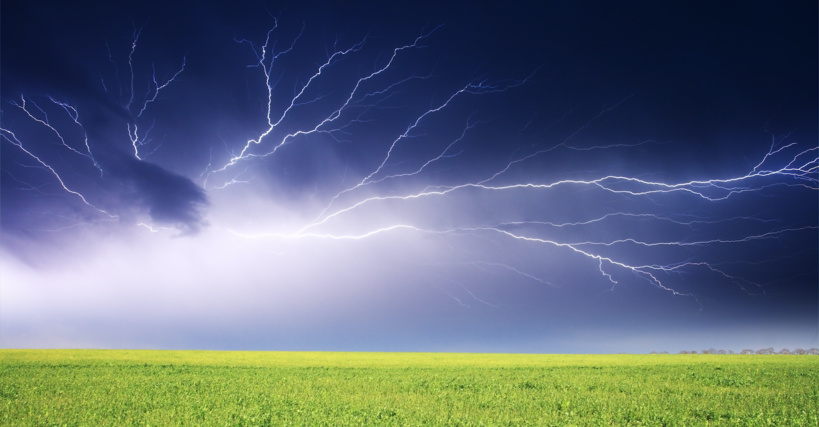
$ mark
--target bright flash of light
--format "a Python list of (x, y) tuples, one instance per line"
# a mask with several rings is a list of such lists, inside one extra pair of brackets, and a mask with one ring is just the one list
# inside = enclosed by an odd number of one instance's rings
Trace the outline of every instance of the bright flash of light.
[[(520, 133), (495, 142), (481, 133), (494, 124), (493, 117), (477, 114), (469, 103), (503, 102), (504, 97), (523, 91), (538, 77), (539, 69), (511, 78), (465, 78), (455, 84), (434, 86), (420, 109), (402, 108), (402, 96), (435, 79), (435, 67), (407, 72), (399, 64), (407, 55), (420, 54), (442, 28), (438, 26), (372, 57), (369, 35), (349, 44), (337, 39), (327, 54), (290, 87), (284, 87), (282, 70), (297, 52), (306, 30), (304, 24), (294, 37), (283, 37), (285, 48), (277, 49), (279, 25), (277, 20), (259, 44), (244, 38), (236, 40), (240, 48), (248, 47), (255, 60), (246, 69), (261, 85), (263, 126), (250, 139), (225, 141), (230, 153), (224, 160), (210, 151), (209, 162), (201, 167), (200, 183), (212, 198), (254, 184), (289, 150), (315, 146), (317, 139), (366, 152), (355, 166), (334, 182), (316, 180), (314, 195), (287, 220), (269, 230), (252, 223), (267, 212), (246, 213), (247, 220), (229, 224), (213, 217), (209, 226), (228, 231), (241, 241), (269, 241), (272, 247), (294, 242), (333, 242), (366, 241), (387, 236), (423, 236), (459, 250), (476, 242), (491, 249), (448, 261), (460, 268), (500, 271), (525, 281), (550, 286), (560, 281), (542, 269), (534, 272), (491, 247), (522, 246), (546, 260), (555, 255), (577, 257), (593, 268), (611, 289), (631, 276), (674, 296), (696, 297), (696, 293), (681, 286), (677, 277), (691, 271), (704, 272), (712, 278), (737, 285), (746, 292), (763, 287), (735, 267), (742, 261), (714, 253), (817, 231), (817, 224), (795, 224), (755, 212), (743, 212), (739, 202), (754, 198), (773, 198), (819, 191), (819, 149), (812, 143), (775, 139), (751, 168), (692, 179), (660, 179), (657, 172), (611, 174), (582, 164), (584, 156), (626, 153), (661, 146), (657, 141), (582, 143), (577, 140), (588, 128), (629, 102), (633, 95), (607, 107), (555, 143), (539, 140), (536, 147), (516, 141)], [(144, 152), (155, 123), (144, 123), (145, 113), (163, 99), (159, 96), (185, 73), (186, 59), (164, 78), (158, 77), (155, 65), (145, 93), (139, 93), (135, 65), (141, 30), (135, 30), (127, 59), (129, 75), (125, 108), (131, 116), (124, 135), (135, 160), (142, 161), (155, 151)], [(75, 155), (99, 170), (102, 180), (108, 173), (95, 156), (77, 107), (49, 98), (55, 111), (63, 113), (85, 137), (75, 143), (49, 119), (48, 111), (24, 95), (12, 104), (34, 124), (49, 131), (66, 155)], [(118, 218), (116, 210), (74, 188), (59, 167), (49, 162), (11, 128), (3, 126), (0, 136), (50, 173), (63, 190), (109, 221)], [(578, 170), (555, 178), (530, 173), (553, 156), (573, 155), (580, 156)], [(471, 173), (458, 174), (447, 171), (471, 168), (469, 154), (487, 145), (513, 147)], [(391, 120), (402, 123), (367, 134), (366, 128), (395, 110), (402, 111)], [(162, 236), (168, 228), (144, 221), (134, 221), (140, 228)], [(495, 306), (488, 298), (477, 296), (462, 282), (447, 278), (483, 305)], [(667, 231), (653, 235), (640, 231), (653, 226)], [(439, 136), (434, 134), (442, 121), (449, 128)], [(331, 78), (337, 93), (323, 92)], [(534, 115), (519, 129), (526, 130), (533, 126)], [(366, 62), (369, 67), (342, 67)], [(445, 291), (461, 306), (464, 301)], [(229, 209), (217, 204), (213, 210)]]

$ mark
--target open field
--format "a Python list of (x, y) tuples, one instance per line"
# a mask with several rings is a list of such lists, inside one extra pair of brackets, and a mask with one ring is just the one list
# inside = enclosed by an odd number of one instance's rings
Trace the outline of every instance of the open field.
[(257, 352), (74, 350), (0, 350), (0, 424), (5, 425), (514, 425), (629, 425), (819, 425), (819, 357), (767, 355), (542, 355), (404, 353)]

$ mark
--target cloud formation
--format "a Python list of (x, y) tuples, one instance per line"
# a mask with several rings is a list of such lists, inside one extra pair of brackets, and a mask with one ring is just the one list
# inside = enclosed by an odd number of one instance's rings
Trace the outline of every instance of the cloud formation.
[(12, 58), (3, 62), (3, 105), (0, 129), (0, 333), (2, 345), (250, 349), (528, 351), (643, 351), (703, 347), (780, 345), (755, 342), (751, 331), (781, 331), (782, 345), (815, 346), (817, 254), (817, 172), (816, 37), (803, 37), (814, 28), (815, 6), (757, 5), (739, 10), (709, 6), (709, 15), (691, 4), (642, 6), (411, 4), (398, 7), (369, 4), (311, 7), (296, 3), (275, 13), (225, 2), (156, 4), (150, 1), (121, 7), (94, 2), (96, 15), (72, 4), (41, 2), (4, 9), (0, 48)]
[(207, 197), (203, 189), (186, 177), (170, 172), (154, 164), (140, 160), (126, 157), (122, 159), (121, 167), (111, 169), (114, 177), (122, 182), (122, 190), (119, 196), (124, 203), (131, 203), (147, 213), (155, 224), (175, 227), (187, 233), (197, 232), (205, 224), (203, 219), (204, 211), (208, 204)]

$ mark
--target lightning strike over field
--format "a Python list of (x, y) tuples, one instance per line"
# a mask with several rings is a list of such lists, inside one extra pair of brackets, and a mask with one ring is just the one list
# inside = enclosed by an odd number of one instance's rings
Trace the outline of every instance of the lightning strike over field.
[[(747, 348), (761, 330), (788, 329), (787, 342), (809, 342), (818, 315), (819, 155), (815, 98), (815, 47), (784, 27), (751, 25), (761, 16), (809, 16), (779, 4), (766, 11), (705, 15), (687, 7), (659, 6), (655, 13), (636, 9), (571, 12), (552, 6), (489, 10), (478, 6), (468, 15), (445, 6), (397, 14), (376, 8), (372, 12), (292, 6), (277, 14), (205, 5), (193, 15), (182, 5), (138, 6), (126, 20), (110, 10), (109, 26), (66, 11), (60, 25), (44, 21), (30, 29), (20, 25), (41, 12), (25, 5), (3, 17), (4, 78), (0, 135), (2, 170), (0, 261), (5, 268), (0, 309), (0, 332), (17, 345), (53, 345), (57, 336), (70, 346), (501, 351), (625, 351), (623, 341), (656, 351), (671, 342), (700, 342), (727, 337)], [(807, 63), (786, 68), (759, 63), (758, 56), (778, 65), (800, 57)], [(111, 323), (125, 332), (87, 326)]]

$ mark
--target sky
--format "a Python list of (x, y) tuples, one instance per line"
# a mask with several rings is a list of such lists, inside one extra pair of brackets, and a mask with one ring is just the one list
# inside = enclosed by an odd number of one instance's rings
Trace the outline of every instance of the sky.
[(0, 75), (0, 348), (139, 348), (162, 349), (594, 353), (819, 347), (819, 190), (817, 134), (817, 4), (809, 2), (530, 2), (254, 2), (132, 1), (3, 1)]

